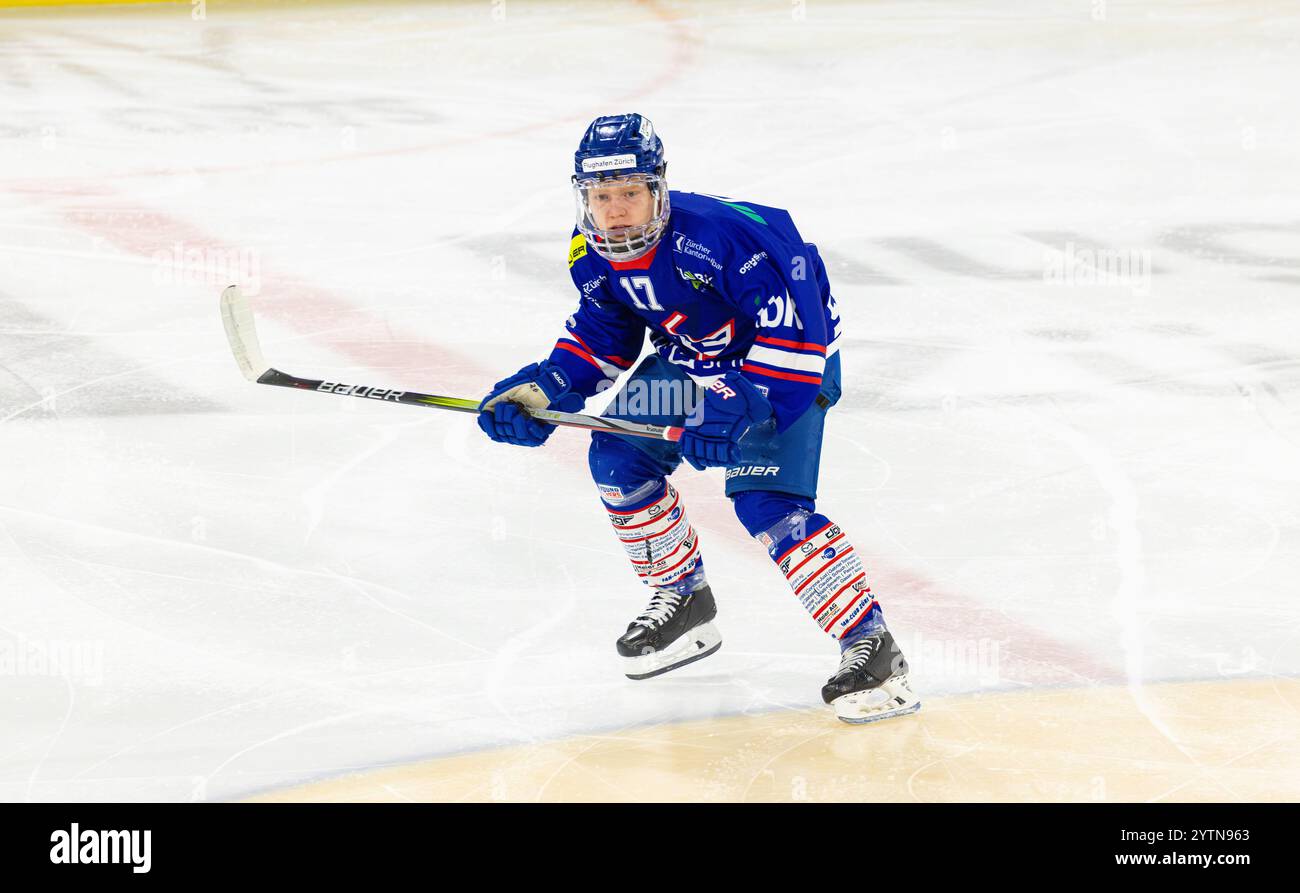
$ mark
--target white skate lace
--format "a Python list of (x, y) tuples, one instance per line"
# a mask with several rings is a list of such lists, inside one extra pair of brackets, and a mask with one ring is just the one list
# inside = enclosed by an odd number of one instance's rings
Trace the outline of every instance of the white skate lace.
[(843, 652), (840, 665), (836, 675), (840, 675), (860, 669), (869, 662), (880, 641), (874, 638), (867, 638), (852, 645)]
[(679, 607), (682, 599), (681, 595), (673, 591), (656, 589), (654, 595), (644, 611), (632, 623), (649, 628), (660, 625), (667, 621)]

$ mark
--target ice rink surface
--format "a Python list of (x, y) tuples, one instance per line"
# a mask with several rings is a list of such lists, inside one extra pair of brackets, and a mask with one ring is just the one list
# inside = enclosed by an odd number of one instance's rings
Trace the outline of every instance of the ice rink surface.
[[(495, 761), (473, 785), (424, 789), (433, 798), (839, 798), (889, 780), (899, 798), (1060, 799), (1300, 799), (1300, 415), (1300, 13), (1291, 2), (536, 3), (208, 5), (203, 19), (187, 4), (108, 11), (0, 13), (0, 800), (219, 800), (448, 756)], [(818, 696), (837, 656), (731, 513), (719, 471), (675, 475), (701, 535), (725, 643), (716, 657), (650, 683), (625, 680), (612, 643), (645, 602), (586, 474), (586, 434), (559, 430), (543, 451), (490, 444), (466, 416), (256, 387), (240, 378), (223, 337), (216, 296), (232, 280), (253, 297), (269, 362), (294, 374), (469, 397), (546, 353), (577, 301), (564, 264), (574, 212), (567, 183), (578, 136), (595, 115), (642, 111), (665, 138), (671, 186), (786, 207), (826, 258), (844, 320), (845, 397), (829, 415), (819, 506), (853, 535), (927, 707), (918, 716), (860, 728), (837, 724)], [(616, 739), (646, 749), (632, 763), (660, 762), (643, 789), (607, 777), (556, 783), (575, 757)]]

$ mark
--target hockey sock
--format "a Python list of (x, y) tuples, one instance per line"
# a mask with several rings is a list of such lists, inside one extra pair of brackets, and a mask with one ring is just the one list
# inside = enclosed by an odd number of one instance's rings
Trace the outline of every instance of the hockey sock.
[(630, 491), (609, 487), (600, 487), (601, 498), (615, 531), (637, 574), (648, 586), (672, 589), (683, 595), (693, 591), (706, 582), (697, 534), (686, 515), (679, 493), (663, 477), (645, 483)]
[(867, 582), (863, 561), (840, 528), (823, 515), (798, 506), (790, 513), (754, 535), (765, 547), (803, 606), (823, 630), (840, 641), (842, 649), (861, 637), (885, 628), (882, 612)]

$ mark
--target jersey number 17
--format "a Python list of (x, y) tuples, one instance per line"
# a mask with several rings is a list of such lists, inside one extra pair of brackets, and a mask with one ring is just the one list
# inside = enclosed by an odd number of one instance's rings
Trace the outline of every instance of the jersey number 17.
[[(620, 283), (629, 296), (636, 309), (661, 311), (665, 309), (657, 302), (652, 281), (649, 276), (636, 276), (634, 277), (620, 277)], [(643, 303), (639, 293), (643, 293), (648, 303)]]

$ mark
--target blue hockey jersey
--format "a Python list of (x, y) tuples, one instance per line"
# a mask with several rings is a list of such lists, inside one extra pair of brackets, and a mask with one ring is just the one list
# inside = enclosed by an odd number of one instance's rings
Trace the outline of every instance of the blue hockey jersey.
[(576, 391), (588, 397), (607, 387), (639, 358), (647, 329), (654, 349), (705, 387), (725, 372), (737, 370), (762, 390), (772, 403), (779, 432), (784, 430), (807, 409), (818, 393), (827, 357), (836, 352), (840, 323), (823, 264), (814, 245), (804, 242), (786, 210), (695, 193), (670, 191), (671, 216), (663, 237), (650, 253), (632, 262), (611, 261), (588, 249), (585, 238), (574, 229), (569, 252), (569, 269), (581, 298), (549, 358), (569, 373)]

